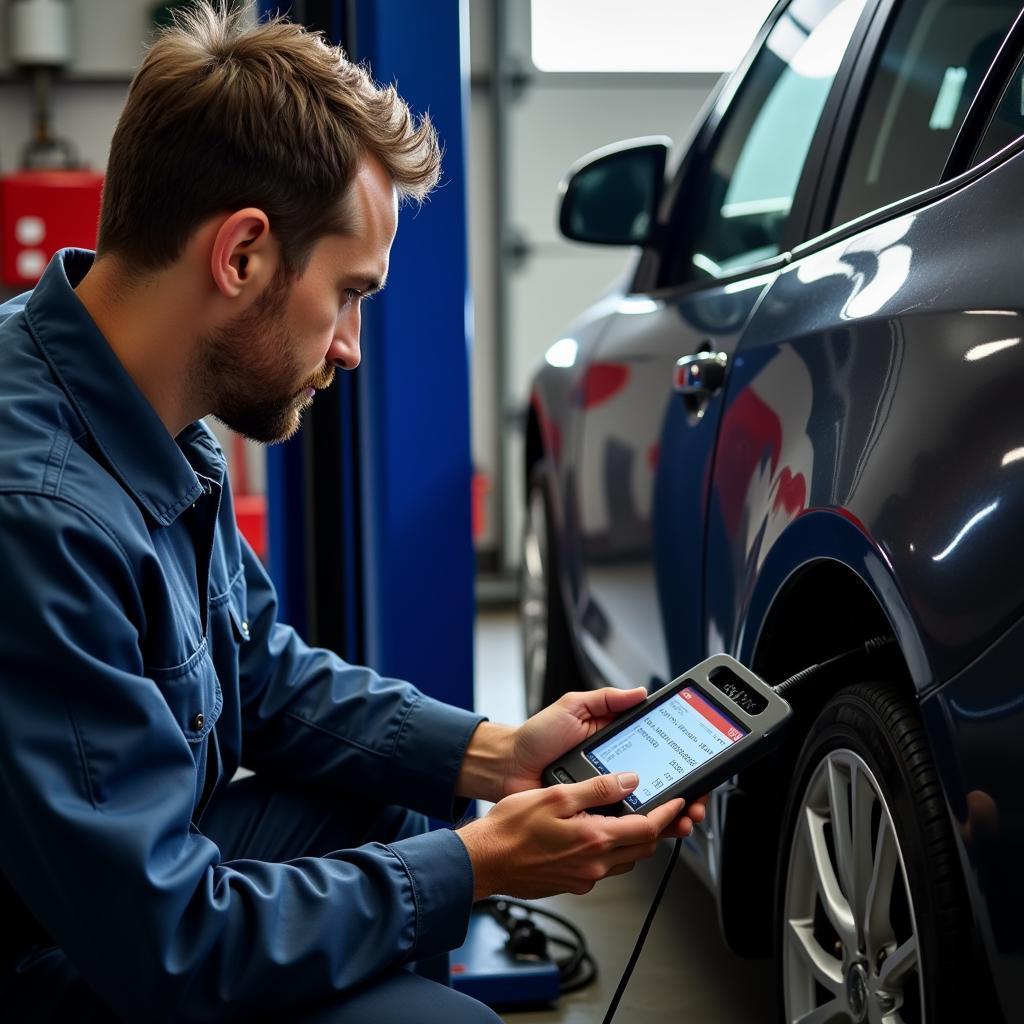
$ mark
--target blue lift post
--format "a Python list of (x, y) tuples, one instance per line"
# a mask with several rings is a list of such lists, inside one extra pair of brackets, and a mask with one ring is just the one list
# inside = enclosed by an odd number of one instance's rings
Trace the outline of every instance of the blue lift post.
[(416, 114), (429, 112), (445, 148), (441, 184), (420, 212), (407, 208), (400, 217), (387, 289), (367, 307), (364, 345), (366, 365), (361, 377), (360, 433), (367, 472), (364, 479), (366, 650), (370, 664), (387, 674), (409, 679), (430, 695), (469, 709), (473, 702), (474, 559), (471, 534), (471, 475), (469, 389), (470, 306), (467, 262), (465, 120), (468, 96), (468, 0), (356, 0), (352, 48), (355, 58), (367, 61), (376, 80), (395, 83)]
[[(409, 206), (401, 211), (387, 289), (364, 308), (362, 336), (363, 362), (355, 374), (340, 374), (336, 386), (319, 398), (295, 440), (268, 450), (269, 565), (281, 598), (281, 614), (314, 642), (331, 647), (350, 660), (367, 663), (384, 674), (407, 679), (432, 696), (468, 708), (473, 701), (474, 560), (471, 535), (471, 476), (468, 350), (470, 317), (467, 264), (465, 131), (468, 67), (465, 57), (467, 6), (465, 0), (335, 0), (304, 5), (315, 26), (343, 45), (354, 59), (367, 62), (376, 81), (393, 82), (417, 114), (429, 111), (444, 146), (442, 183), (421, 211)], [(288, 5), (264, 2), (264, 14)]]

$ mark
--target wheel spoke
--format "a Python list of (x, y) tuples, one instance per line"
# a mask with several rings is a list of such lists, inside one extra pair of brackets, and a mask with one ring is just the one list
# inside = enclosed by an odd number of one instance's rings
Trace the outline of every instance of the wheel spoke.
[(823, 907), (832, 925), (848, 949), (856, 949), (856, 931), (850, 907), (843, 894), (832, 865), (825, 836), (825, 818), (811, 807), (806, 807), (805, 825), (815, 871), (818, 891)]
[(853, 840), (850, 823), (851, 778), (845, 767), (840, 765), (833, 757), (827, 763), (827, 785), (829, 812), (831, 820), (832, 834), (839, 883), (853, 910), (853, 881), (851, 870), (853, 863)]
[(907, 974), (918, 967), (918, 948), (916, 934), (912, 936), (896, 948), (885, 960), (880, 968), (876, 988), (892, 992), (894, 988), (902, 990), (902, 984)]
[(866, 928), (869, 886), (873, 875), (874, 861), (871, 837), (872, 815), (876, 799), (876, 795), (870, 779), (855, 765), (851, 770), (851, 784), (850, 797), (852, 830), (850, 878), (851, 882), (849, 897), (854, 918), (858, 928)]
[(533, 533), (525, 539), (523, 553), (527, 579), (531, 584), (543, 580), (544, 568), (540, 543), (535, 533)]
[(793, 1024), (846, 1024), (849, 1020), (845, 1000), (837, 997), (807, 1013), (794, 1019)]
[(890, 918), (891, 898), (899, 866), (897, 846), (891, 823), (887, 815), (883, 814), (881, 818), (875, 848), (873, 868), (866, 898), (867, 904), (864, 926), (867, 950), (870, 960), (875, 961), (880, 951), (895, 938)]
[(840, 960), (829, 955), (817, 942), (813, 933), (813, 925), (808, 921), (788, 921), (788, 936), (791, 948), (809, 970), (815, 981), (835, 995), (839, 994), (843, 988), (842, 966)]

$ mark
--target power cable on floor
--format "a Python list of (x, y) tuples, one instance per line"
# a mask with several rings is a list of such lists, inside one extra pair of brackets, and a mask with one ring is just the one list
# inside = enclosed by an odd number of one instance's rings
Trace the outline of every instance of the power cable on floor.
[[(505, 949), (515, 959), (531, 961), (550, 960), (558, 968), (561, 994), (572, 992), (591, 984), (597, 974), (597, 968), (581, 930), (565, 917), (547, 909), (519, 900), (507, 897), (491, 897), (479, 902), (476, 906), (492, 916), (509, 933)], [(541, 930), (533, 920), (534, 915), (551, 920), (570, 934), (571, 939)], [(549, 943), (567, 951), (568, 955), (557, 957), (549, 955), (548, 948)], [(523, 912), (513, 913), (512, 907)]]

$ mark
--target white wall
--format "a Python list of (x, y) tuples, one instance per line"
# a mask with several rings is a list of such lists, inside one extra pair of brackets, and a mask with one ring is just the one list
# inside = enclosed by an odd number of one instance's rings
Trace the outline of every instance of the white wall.
[[(110, 139), (127, 91), (128, 82), (142, 56), (144, 43), (150, 35), (152, 0), (71, 0), (73, 50), (71, 63), (61, 74), (62, 81), (55, 90), (53, 123), (56, 134), (72, 140), (86, 165), (101, 171), (105, 166)], [(0, 171), (9, 172), (18, 168), (21, 151), (31, 132), (31, 99), (28, 87), (18, 76), (9, 59), (9, 26), (10, 0), (0, 0)]]

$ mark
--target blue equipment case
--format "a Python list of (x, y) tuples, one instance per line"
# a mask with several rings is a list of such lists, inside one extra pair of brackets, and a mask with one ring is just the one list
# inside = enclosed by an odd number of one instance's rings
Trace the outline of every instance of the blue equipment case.
[(517, 960), (505, 950), (507, 931), (487, 913), (476, 910), (472, 913), (465, 943), (450, 955), (452, 987), (490, 1006), (554, 1002), (560, 994), (558, 966), (549, 960)]

